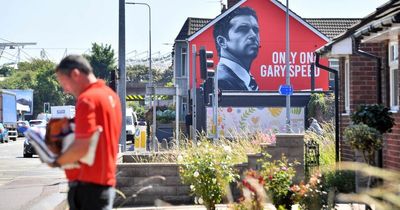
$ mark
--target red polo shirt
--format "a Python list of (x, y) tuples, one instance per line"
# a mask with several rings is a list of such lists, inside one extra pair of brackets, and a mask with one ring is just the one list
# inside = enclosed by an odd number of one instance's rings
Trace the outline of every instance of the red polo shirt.
[(76, 140), (81, 140), (90, 138), (99, 125), (102, 127), (103, 131), (100, 136), (96, 150), (94, 164), (90, 166), (86, 164), (81, 164), (80, 172), (77, 180), (81, 181), (94, 183), (109, 186), (115, 186), (116, 182), (115, 174), (116, 172), (116, 161), (118, 150), (118, 146), (122, 125), (122, 117), (120, 100), (116, 93), (113, 90), (106, 86), (103, 80), (98, 80), (97, 82), (92, 84), (79, 95), (76, 105), (76, 114), (75, 118), (76, 130), (75, 129)]
[(66, 177), (68, 181), (76, 181), (80, 173), (79, 168), (74, 168), (76, 169), (64, 169)]

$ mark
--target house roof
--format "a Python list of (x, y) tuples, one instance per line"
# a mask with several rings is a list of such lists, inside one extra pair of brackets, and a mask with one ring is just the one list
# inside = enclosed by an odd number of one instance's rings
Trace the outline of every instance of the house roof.
[(175, 40), (184, 40), (196, 32), (212, 20), (212, 19), (201, 18), (189, 17), (185, 22), (178, 35)]
[[(363, 19), (357, 18), (304, 18), (304, 20), (330, 39), (331, 39), (344, 32), (352, 26), (359, 23)], [(189, 17), (185, 22), (178, 35), (175, 40), (184, 40), (194, 34), (208, 23), (214, 19), (212, 19)]]
[(363, 19), (357, 18), (305, 18), (303, 19), (314, 27), (319, 31), (325, 35), (330, 39), (332, 39), (338, 35), (342, 33), (353, 26), (354, 25), (360, 22)]
[(316, 52), (323, 54), (329, 51), (335, 43), (338, 43), (343, 40), (353, 37), (357, 38), (361, 38), (370, 34), (375, 33), (382, 30), (386, 27), (391, 27), (393, 23), (400, 23), (400, 12), (398, 12), (400, 9), (400, 0), (391, 0), (384, 4), (379, 7), (373, 12), (365, 17), (358, 23), (354, 25), (344, 32), (334, 37), (330, 42), (319, 48)]

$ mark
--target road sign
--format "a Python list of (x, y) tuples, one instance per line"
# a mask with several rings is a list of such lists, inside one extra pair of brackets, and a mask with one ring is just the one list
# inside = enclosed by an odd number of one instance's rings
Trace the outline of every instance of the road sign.
[(292, 86), (288, 85), (280, 85), (279, 89), (279, 93), (282, 95), (289, 96), (287, 95), (291, 95), (293, 94), (293, 90)]

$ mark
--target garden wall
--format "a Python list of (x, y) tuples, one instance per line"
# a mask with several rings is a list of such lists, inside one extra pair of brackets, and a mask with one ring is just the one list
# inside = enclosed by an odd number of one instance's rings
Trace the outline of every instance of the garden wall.
[[(179, 165), (175, 163), (131, 163), (136, 160), (128, 153), (122, 156), (123, 163), (117, 164), (117, 190), (121, 191), (126, 196), (125, 200), (121, 195), (117, 195), (114, 203), (114, 207), (127, 206), (145, 206), (154, 205), (154, 202), (158, 199), (175, 205), (193, 203), (194, 199), (190, 195), (190, 190), (189, 186), (182, 184), (179, 175)], [(297, 173), (296, 178), (296, 182), (304, 178), (304, 136), (301, 134), (276, 134), (276, 145), (262, 145), (266, 152), (270, 154), (273, 161), (281, 158), (282, 152), (291, 161), (297, 160), (301, 163), (296, 168)], [(241, 175), (246, 169), (260, 169), (261, 165), (257, 160), (263, 156), (260, 154), (248, 154), (248, 163), (238, 164), (235, 166)], [(241, 195), (234, 183), (231, 188), (234, 199)]]

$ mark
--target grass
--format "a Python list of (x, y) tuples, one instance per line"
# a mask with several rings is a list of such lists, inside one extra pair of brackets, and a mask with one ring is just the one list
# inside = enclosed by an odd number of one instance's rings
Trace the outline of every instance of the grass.
[[(274, 138), (274, 134), (270, 133), (269, 134), (263, 133), (259, 133), (252, 135), (235, 135), (236, 137), (232, 139), (228, 139), (223, 137), (218, 140), (215, 144), (222, 146), (229, 146), (232, 150), (233, 155), (232, 155), (234, 163), (240, 163), (247, 162), (247, 154), (252, 153), (261, 153), (261, 148), (259, 144), (269, 142)], [(179, 147), (175, 144), (167, 150), (160, 152), (152, 152), (133, 154), (132, 155), (134, 162), (141, 163), (171, 163), (177, 162), (178, 155), (185, 151), (195, 149), (197, 146), (193, 142), (193, 141), (186, 138), (182, 138), (179, 143)], [(208, 139), (205, 134), (199, 134), (197, 142), (211, 141), (213, 140)]]
[(316, 141), (319, 145), (320, 162), (320, 166), (326, 166), (335, 165), (335, 128), (333, 122), (329, 122), (327, 123), (322, 123), (321, 125), (322, 131), (323, 129), (322, 135), (320, 135), (312, 131), (306, 131), (305, 134), (305, 140), (306, 142), (312, 140)]

